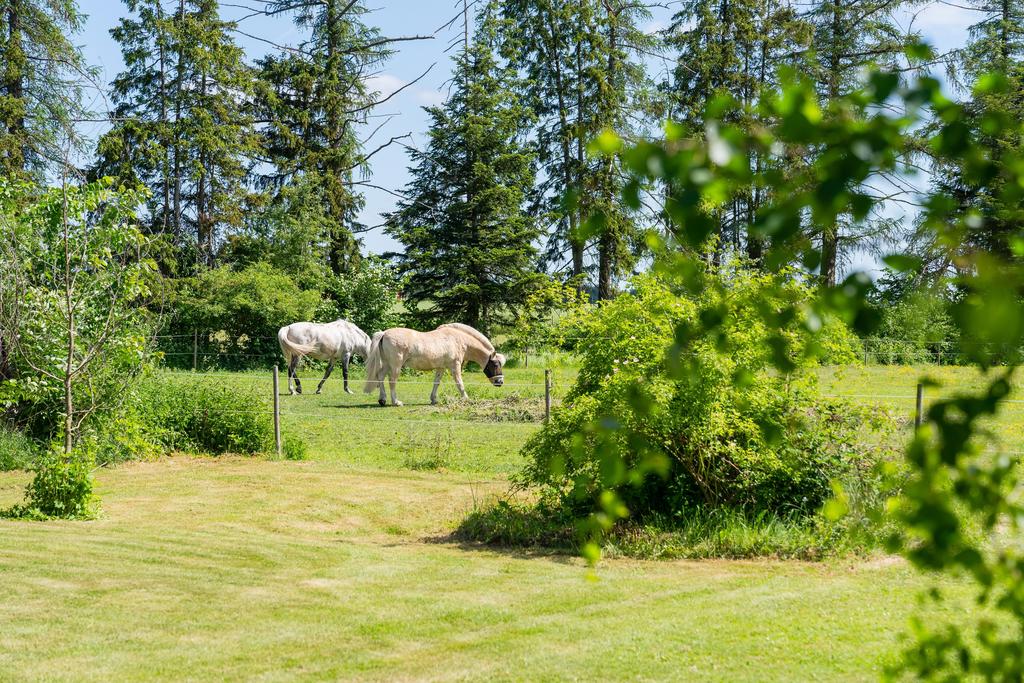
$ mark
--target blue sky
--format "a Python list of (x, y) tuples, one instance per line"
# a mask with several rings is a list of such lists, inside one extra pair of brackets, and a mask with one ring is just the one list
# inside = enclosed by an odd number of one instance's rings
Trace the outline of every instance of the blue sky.
[[(371, 0), (369, 6), (375, 9), (365, 20), (378, 26), (388, 36), (415, 35), (436, 35), (430, 40), (398, 43), (398, 52), (372, 79), (372, 86), (386, 96), (421, 75), (432, 64), (436, 65), (424, 78), (378, 108), (374, 115), (394, 115), (367, 145), (370, 149), (396, 135), (411, 133), (410, 145), (422, 146), (427, 122), (421, 107), (443, 102), (451, 69), (451, 52), (445, 52), (453, 40), (461, 39), (461, 20), (442, 32), (436, 30), (456, 15), (462, 5), (461, 0)], [(90, 63), (98, 66), (105, 81), (112, 79), (123, 66), (119, 48), (108, 33), (125, 12), (123, 4), (115, 0), (79, 0), (80, 10), (89, 17), (84, 30), (76, 39)], [(967, 26), (977, 20), (976, 13), (941, 2), (917, 5), (904, 21), (917, 29), (941, 52), (963, 44)], [(406, 150), (395, 144), (371, 159), (373, 183), (393, 191), (402, 191), (408, 178)], [(287, 14), (273, 17), (253, 17), (242, 22), (238, 29), (278, 44), (296, 42), (300, 36)], [(379, 225), (381, 212), (391, 210), (396, 200), (394, 195), (382, 190), (368, 189), (361, 221), (368, 225)], [(377, 253), (395, 249), (397, 245), (378, 229), (363, 236), (366, 251)], [(262, 0), (226, 0), (221, 13), (225, 18), (234, 19), (250, 13), (233, 5), (263, 6)], [(253, 59), (273, 49), (264, 43), (239, 35), (235, 37)], [(672, 9), (656, 9), (648, 30), (655, 30), (666, 25)], [(84, 128), (85, 133), (94, 137), (103, 131), (103, 124), (93, 124)], [(105, 107), (103, 99), (97, 96), (92, 105), (98, 112)], [(664, 66), (652, 62), (651, 68), (660, 70)], [(670, 8), (680, 3), (665, 2)]]

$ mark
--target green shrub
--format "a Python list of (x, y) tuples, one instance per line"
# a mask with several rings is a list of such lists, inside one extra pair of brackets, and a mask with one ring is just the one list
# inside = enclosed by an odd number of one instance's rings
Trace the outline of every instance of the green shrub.
[(281, 356), (276, 336), (280, 327), (297, 321), (312, 320), (321, 300), (321, 293), (317, 290), (301, 288), (291, 276), (265, 263), (257, 263), (240, 270), (224, 267), (208, 270), (197, 276), (179, 281), (172, 306), (173, 316), (165, 332), (171, 336), (162, 340), (161, 347), (167, 354), (167, 364), (173, 367), (191, 367), (193, 345), (192, 332), (199, 331), (200, 365), (237, 368), (254, 367), (267, 367)]
[(828, 318), (824, 324), (818, 336), (813, 343), (818, 349), (817, 362), (823, 365), (861, 365), (863, 361), (863, 346), (861, 341), (847, 325), (841, 321), (834, 318)]
[(162, 454), (165, 450), (154, 436), (151, 428), (140, 415), (137, 407), (138, 391), (133, 387), (130, 391), (133, 400), (126, 404), (123, 411), (100, 426), (98, 430), (87, 436), (95, 451), (96, 465), (105, 466), (153, 457)]
[(300, 461), (307, 459), (307, 444), (301, 439), (292, 435), (284, 435), (282, 445), (282, 454), (286, 460)]
[[(227, 453), (250, 454), (272, 451), (274, 444), (273, 426), (271, 411), (254, 391), (225, 386), (196, 378), (165, 373), (160, 373), (146, 380), (140, 388), (137, 406), (140, 419), (147, 425), (151, 438), (165, 450), (216, 454)], [(289, 447), (294, 455), (299, 453), (299, 448), (293, 440)]]
[(69, 456), (65, 454), (55, 445), (35, 460), (32, 468), (34, 475), (26, 490), (24, 503), (3, 512), (4, 516), (31, 519), (80, 519), (93, 517), (94, 511), (92, 470), (94, 465), (93, 452), (87, 447), (76, 448)]
[(537, 279), (522, 308), (516, 311), (516, 318), (502, 347), (505, 351), (531, 351), (535, 356), (540, 351), (555, 351), (561, 348), (570, 348), (574, 340), (565, 338), (572, 335), (572, 328), (563, 323), (578, 315), (589, 306), (588, 294), (576, 288), (575, 283), (565, 283), (552, 277), (545, 277)]
[(955, 340), (955, 325), (949, 309), (951, 304), (939, 291), (919, 290), (908, 294), (898, 301), (885, 303), (881, 308), (881, 323), (875, 336), (867, 338), (864, 343), (870, 360), (877, 363), (906, 365), (941, 362), (958, 363), (959, 352)]
[(400, 320), (397, 312), (398, 296), (402, 281), (392, 266), (380, 261), (369, 258), (363, 260), (355, 274), (333, 275), (326, 279), (323, 299), (316, 313), (317, 320), (325, 321), (343, 318), (355, 324), (372, 337), (375, 332), (399, 325)]
[[(785, 279), (735, 270), (724, 287), (707, 287), (702, 309), (720, 304), (729, 343), (719, 340), (687, 341), (684, 330), (695, 322), (697, 304), (650, 275), (635, 280), (634, 289), (573, 322), (582, 337), (577, 346), (581, 364), (578, 380), (545, 428), (532, 437), (523, 448), (528, 464), (518, 480), (523, 486), (536, 486), (572, 514), (603, 513), (608, 504), (624, 504), (636, 525), (659, 519), (681, 524), (695, 515), (732, 511), (754, 520), (760, 515), (810, 525), (833, 494), (832, 482), (850, 479), (865, 480), (864, 474), (895, 458), (888, 447), (896, 424), (890, 419), (839, 402), (819, 400), (814, 375), (800, 366), (809, 340), (792, 324), (784, 345), (767, 331), (763, 310), (806, 296), (804, 288)], [(767, 369), (778, 353), (787, 353), (795, 370), (785, 375)], [(671, 356), (682, 357), (685, 369), (671, 364)], [(618, 503), (603, 493), (614, 490)], [(675, 338), (676, 354), (668, 354)]]
[(37, 445), (27, 436), (22, 432), (0, 425), (0, 471), (25, 470), (30, 469), (32, 465), (39, 456)]

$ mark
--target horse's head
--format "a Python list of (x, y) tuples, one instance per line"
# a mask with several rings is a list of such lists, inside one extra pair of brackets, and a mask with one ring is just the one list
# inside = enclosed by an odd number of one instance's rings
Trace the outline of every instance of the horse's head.
[(493, 385), (499, 387), (503, 386), (503, 366), (506, 360), (505, 356), (496, 352), (491, 354), (484, 368), (484, 373)]

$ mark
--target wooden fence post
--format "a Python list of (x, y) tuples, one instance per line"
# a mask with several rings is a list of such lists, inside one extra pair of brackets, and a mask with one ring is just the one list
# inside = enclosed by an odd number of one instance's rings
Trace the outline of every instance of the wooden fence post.
[(545, 369), (545, 422), (550, 421), (551, 407), (551, 373), (550, 369)]
[(282, 445), (280, 423), (280, 407), (279, 384), (279, 366), (275, 364), (273, 371), (273, 405), (274, 431), (276, 452), (279, 458), (282, 454)]
[(921, 426), (923, 417), (923, 384), (918, 382), (916, 392), (916, 405), (915, 424), (915, 428), (919, 428)]

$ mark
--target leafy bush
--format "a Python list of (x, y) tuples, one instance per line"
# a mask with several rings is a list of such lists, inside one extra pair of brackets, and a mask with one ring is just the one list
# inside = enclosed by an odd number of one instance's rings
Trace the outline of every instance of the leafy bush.
[(865, 346), (870, 360), (883, 364), (915, 364), (939, 362), (956, 363), (959, 355), (955, 339), (955, 325), (949, 309), (950, 304), (940, 293), (928, 290), (916, 290), (897, 301), (881, 306), (881, 322), (876, 335), (865, 339)]
[(362, 261), (357, 272), (347, 275), (333, 275), (326, 279), (323, 300), (316, 313), (317, 319), (325, 321), (343, 318), (355, 324), (369, 335), (400, 324), (397, 308), (401, 280), (393, 268), (382, 261), (368, 258)]
[[(685, 370), (669, 362), (674, 330), (695, 323), (697, 305), (652, 276), (635, 279), (633, 294), (626, 294), (575, 321), (580, 334), (581, 367), (577, 381), (546, 427), (523, 447), (529, 463), (519, 479), (524, 486), (538, 486), (576, 514), (602, 510), (613, 499), (604, 494), (611, 490), (639, 523), (646, 519), (684, 520), (695, 514), (711, 514), (720, 509), (737, 511), (751, 519), (761, 514), (795, 520), (813, 518), (832, 495), (832, 482), (862, 475), (890, 456), (888, 449), (866, 442), (873, 431), (875, 443), (886, 444), (894, 423), (883, 415), (869, 415), (842, 403), (817, 400), (815, 379), (797, 353), (788, 360), (797, 368), (788, 375), (766, 370), (780, 345), (763, 324), (762, 310), (806, 295), (801, 286), (779, 278), (738, 270), (730, 274), (727, 288), (708, 287), (701, 308), (714, 308), (714, 297), (729, 297), (725, 325), (729, 342), (676, 340), (676, 354)], [(792, 325), (790, 348), (803, 349), (808, 343)]]
[(812, 342), (818, 349), (816, 360), (822, 365), (859, 365), (863, 363), (862, 342), (850, 328), (843, 322), (833, 317), (828, 317), (818, 335)]
[(173, 317), (167, 329), (168, 334), (180, 335), (161, 345), (171, 366), (192, 366), (192, 331), (200, 332), (199, 346), (200, 361), (203, 366), (244, 367), (266, 367), (281, 356), (276, 336), (280, 327), (297, 321), (312, 320), (321, 300), (320, 291), (301, 288), (289, 275), (265, 263), (256, 263), (238, 271), (225, 267), (209, 270), (195, 277), (180, 281), (173, 306)]
[(38, 457), (38, 448), (34, 442), (22, 432), (0, 425), (0, 471), (25, 470), (29, 469)]
[[(167, 451), (183, 451), (216, 454), (227, 453), (251, 454), (271, 451), (274, 443), (273, 426), (271, 412), (254, 392), (212, 383), (195, 378), (176, 376), (170, 373), (161, 373), (146, 380), (140, 388), (137, 407), (139, 418), (148, 426), (151, 438)], [(289, 453), (299, 455), (303, 450), (290, 440)]]
[(562, 323), (572, 319), (588, 306), (589, 298), (586, 292), (578, 290), (574, 283), (564, 283), (552, 277), (545, 277), (537, 279), (521, 310), (517, 311), (515, 322), (503, 347), (508, 350), (531, 350), (556, 349), (564, 347), (567, 341), (566, 336), (571, 336), (571, 327)]
[(151, 428), (140, 414), (138, 408), (139, 390), (133, 386), (129, 391), (131, 397), (120, 414), (107, 421), (96, 430), (87, 434), (86, 438), (94, 450), (96, 465), (106, 466), (158, 456), (166, 451), (154, 436)]
[(93, 489), (92, 472), (94, 461), (92, 452), (88, 447), (78, 448), (66, 456), (55, 444), (33, 463), (34, 476), (26, 489), (25, 502), (3, 512), (3, 516), (33, 519), (77, 519), (88, 518), (93, 515)]
[(282, 454), (285, 460), (301, 461), (307, 459), (307, 444), (300, 438), (290, 434), (283, 435), (282, 450)]

